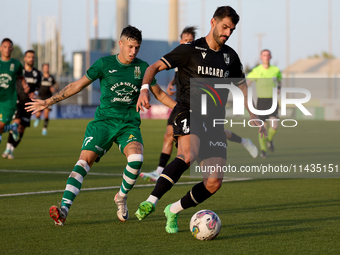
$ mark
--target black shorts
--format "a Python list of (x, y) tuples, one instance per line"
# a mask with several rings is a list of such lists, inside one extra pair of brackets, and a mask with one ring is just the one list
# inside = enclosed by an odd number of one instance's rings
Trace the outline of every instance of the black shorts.
[(176, 111), (172, 110), (167, 122), (167, 125), (173, 125), (174, 120), (176, 116), (175, 112)]
[(200, 140), (200, 146), (198, 158), (202, 160), (213, 157), (220, 157), (226, 159), (227, 148), (226, 135), (224, 131), (224, 125), (219, 125), (213, 128), (213, 120), (208, 118), (203, 119), (199, 116), (195, 117), (190, 112), (188, 108), (183, 107), (176, 105), (173, 111), (177, 114), (173, 123), (174, 135), (174, 139), (176, 142), (176, 148), (178, 141), (178, 137), (191, 134), (194, 134), (198, 136)]
[[(257, 105), (257, 110), (267, 110), (271, 108), (273, 103), (273, 99), (271, 98), (258, 98)], [(277, 102), (277, 104), (276, 108), (274, 112), (268, 115), (259, 115), (259, 118), (263, 121), (264, 121), (270, 117), (272, 117), (279, 118), (278, 113), (279, 104)]]
[(51, 91), (50, 93), (39, 93), (39, 97), (41, 100), (45, 100), (51, 97), (52, 95)]
[(207, 122), (203, 122), (199, 131), (200, 132), (199, 136), (200, 140), (200, 148), (197, 162), (199, 163), (202, 160), (213, 157), (217, 157), (226, 159), (227, 157), (227, 147), (226, 134), (225, 134), (223, 125), (219, 125), (222, 127), (213, 127), (207, 124)]
[(17, 104), (17, 108), (16, 112), (14, 116), (14, 119), (19, 119), (21, 120), (20, 124), (25, 127), (30, 127), (30, 124), (31, 112), (27, 112), (25, 109), (25, 103), (18, 101)]
[(174, 120), (172, 124), (174, 132), (174, 138), (176, 142), (176, 148), (177, 146), (177, 140), (179, 136), (189, 135), (190, 133), (190, 112), (188, 108), (177, 104), (173, 110), (171, 114), (175, 115), (174, 116)]

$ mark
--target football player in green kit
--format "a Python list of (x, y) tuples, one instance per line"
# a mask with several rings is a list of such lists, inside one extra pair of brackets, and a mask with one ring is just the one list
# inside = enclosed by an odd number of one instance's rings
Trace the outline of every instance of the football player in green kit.
[[(105, 57), (99, 59), (89, 68), (84, 76), (78, 80), (68, 85), (58, 93), (45, 100), (33, 100), (33, 103), (27, 103), (26, 110), (35, 112), (43, 110), (51, 105), (67, 98), (77, 93), (97, 79), (100, 79), (100, 87), (101, 91), (100, 104), (96, 111), (94, 119), (87, 126), (79, 159), (69, 177), (67, 183), (60, 207), (54, 206), (50, 207), (50, 216), (54, 220), (56, 225), (64, 225), (69, 210), (75, 198), (79, 192), (84, 178), (97, 158), (103, 156), (111, 147), (113, 143), (117, 144), (120, 151), (127, 157), (127, 165), (124, 170), (122, 185), (114, 200), (118, 207), (117, 214), (119, 220), (126, 221), (129, 215), (126, 203), (127, 195), (134, 185), (140, 172), (143, 161), (143, 142), (139, 126), (141, 122), (139, 112), (136, 111), (136, 105), (141, 89), (149, 89), (142, 84), (142, 80), (148, 64), (136, 57), (141, 45), (142, 39), (141, 31), (134, 27), (128, 26), (122, 31), (119, 43), (120, 49), (119, 54)], [(150, 89), (158, 100), (171, 108), (175, 106), (176, 102), (169, 97), (158, 85), (155, 79), (150, 86)]]
[(0, 50), (1, 54), (0, 63), (0, 144), (2, 140), (2, 133), (12, 131), (13, 139), (18, 140), (19, 138), (17, 130), (18, 126), (16, 123), (10, 124), (16, 109), (17, 94), (16, 89), (16, 82), (19, 81), (23, 87), (25, 92), (28, 92), (29, 88), (25, 81), (23, 74), (23, 67), (19, 61), (11, 58), (11, 54), (13, 50), (13, 42), (8, 38), (4, 38), (1, 43)]

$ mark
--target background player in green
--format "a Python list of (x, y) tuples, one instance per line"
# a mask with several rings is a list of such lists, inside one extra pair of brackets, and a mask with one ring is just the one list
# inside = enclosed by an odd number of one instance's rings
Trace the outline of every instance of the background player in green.
[(4, 38), (1, 43), (0, 50), (1, 54), (0, 63), (0, 144), (2, 140), (2, 133), (12, 131), (14, 140), (18, 140), (19, 136), (17, 131), (18, 125), (14, 123), (10, 125), (13, 116), (16, 110), (17, 93), (16, 90), (16, 82), (19, 81), (23, 87), (26, 92), (28, 92), (29, 88), (26, 83), (23, 74), (23, 67), (19, 61), (11, 58), (11, 54), (13, 50), (13, 42), (8, 38)]
[[(265, 110), (270, 109), (272, 105), (273, 89), (276, 86), (278, 95), (280, 92), (282, 76), (279, 68), (270, 64), (270, 59), (272, 58), (271, 53), (268, 49), (263, 49), (260, 54), (260, 58), (262, 63), (256, 67), (249, 73), (247, 77), (248, 81), (248, 87), (254, 80), (256, 83), (256, 88), (258, 100), (257, 103), (257, 110)], [(259, 142), (261, 150), (260, 156), (263, 158), (266, 158), (267, 146), (273, 153), (274, 149), (273, 138), (277, 131), (278, 125), (278, 116), (278, 104), (275, 111), (269, 115), (260, 115), (259, 118), (263, 121), (265, 126), (268, 131), (268, 137), (261, 137), (259, 133)], [(266, 122), (267, 118), (269, 121), (269, 129), (267, 129)]]
[(30, 123), (31, 113), (25, 111), (25, 103), (28, 102), (38, 94), (38, 90), (41, 84), (41, 75), (40, 71), (34, 68), (35, 56), (35, 52), (32, 50), (27, 50), (24, 55), (24, 65), (23, 74), (25, 79), (30, 91), (27, 94), (18, 83), (17, 85), (17, 101), (16, 110), (15, 114), (13, 118), (13, 122), (18, 124), (19, 139), (16, 141), (12, 135), (12, 133), (9, 134), (7, 142), (6, 149), (2, 155), (3, 158), (14, 159), (14, 151), (18, 146), (21, 142), (25, 131), (27, 127), (30, 127)]
[[(118, 207), (117, 212), (118, 219), (125, 222), (128, 218), (128, 211), (126, 203), (127, 193), (131, 190), (137, 179), (143, 162), (143, 143), (140, 131), (140, 114), (136, 110), (136, 105), (140, 90), (145, 89), (142, 86), (142, 80), (148, 64), (136, 57), (139, 50), (142, 39), (141, 31), (134, 27), (129, 26), (123, 29), (119, 43), (120, 50), (119, 54), (98, 59), (87, 71), (83, 77), (67, 86), (59, 92), (46, 100), (33, 100), (33, 103), (27, 103), (27, 111), (37, 112), (45, 109), (49, 106), (73, 95), (77, 93), (97, 79), (100, 79), (100, 87), (101, 91), (100, 104), (96, 111), (94, 119), (87, 126), (80, 157), (68, 179), (65, 191), (62, 200), (60, 209), (54, 205), (50, 209), (50, 216), (54, 220), (56, 225), (64, 225), (69, 209), (80, 190), (84, 178), (97, 158), (103, 156), (111, 147), (114, 141), (119, 146), (119, 150), (126, 156), (128, 162), (123, 174), (123, 181), (120, 189), (115, 197), (115, 201)], [(169, 97), (153, 80), (151, 85), (151, 89), (157, 99), (171, 108), (175, 107), (176, 102)]]

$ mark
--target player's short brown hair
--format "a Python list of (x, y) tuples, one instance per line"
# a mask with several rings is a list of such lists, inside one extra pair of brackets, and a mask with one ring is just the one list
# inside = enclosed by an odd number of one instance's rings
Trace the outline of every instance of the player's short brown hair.
[(10, 42), (13, 46), (13, 44), (12, 40), (8, 38), (4, 38), (1, 43), (1, 45), (5, 42)]
[(192, 35), (195, 40), (196, 34), (196, 29), (198, 29), (194, 26), (186, 26), (183, 30), (180, 36), (181, 40), (184, 33), (185, 34), (187, 33)]
[(31, 53), (35, 54), (35, 51), (33, 50), (27, 50), (24, 54), (25, 57), (27, 54), (27, 53)]
[(221, 20), (225, 18), (225, 17), (229, 17), (235, 26), (239, 21), (240, 17), (239, 16), (233, 8), (229, 6), (221, 6), (217, 8), (213, 16), (216, 20)]
[(260, 55), (264, 52), (266, 51), (270, 53), (271, 56), (271, 51), (268, 49), (263, 49), (260, 53)]
[(125, 36), (129, 39), (130, 38), (135, 40), (138, 41), (139, 44), (141, 44), (142, 40), (142, 31), (130, 25), (126, 27), (122, 30), (121, 37)]

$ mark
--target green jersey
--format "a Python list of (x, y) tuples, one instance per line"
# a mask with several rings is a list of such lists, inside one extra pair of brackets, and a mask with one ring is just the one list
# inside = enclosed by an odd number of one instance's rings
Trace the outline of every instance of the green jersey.
[(4, 61), (0, 59), (0, 102), (4, 102), (7, 101), (12, 103), (10, 104), (16, 105), (17, 96), (16, 87), (16, 83), (17, 77), (23, 75), (23, 67), (19, 61), (14, 59), (11, 59), (7, 61)]
[(248, 74), (247, 79), (252, 80), (250, 81), (255, 81), (256, 83), (257, 94), (258, 98), (272, 98), (272, 88), (277, 86), (277, 82), (281, 81), (282, 80), (282, 76), (280, 71), (278, 67), (270, 65), (268, 69), (265, 69), (262, 64), (261, 64), (256, 67)]
[[(140, 92), (143, 77), (148, 65), (145, 61), (135, 58), (131, 64), (124, 64), (120, 62), (117, 55), (110, 56), (99, 58), (87, 71), (85, 76), (92, 81), (100, 78), (100, 91), (101, 89), (100, 105), (96, 110), (95, 119), (104, 119), (113, 118), (123, 120), (126, 122), (135, 119), (140, 122), (140, 117), (139, 112), (136, 112), (136, 105)], [(156, 85), (156, 80), (154, 79), (151, 85), (152, 86)]]

